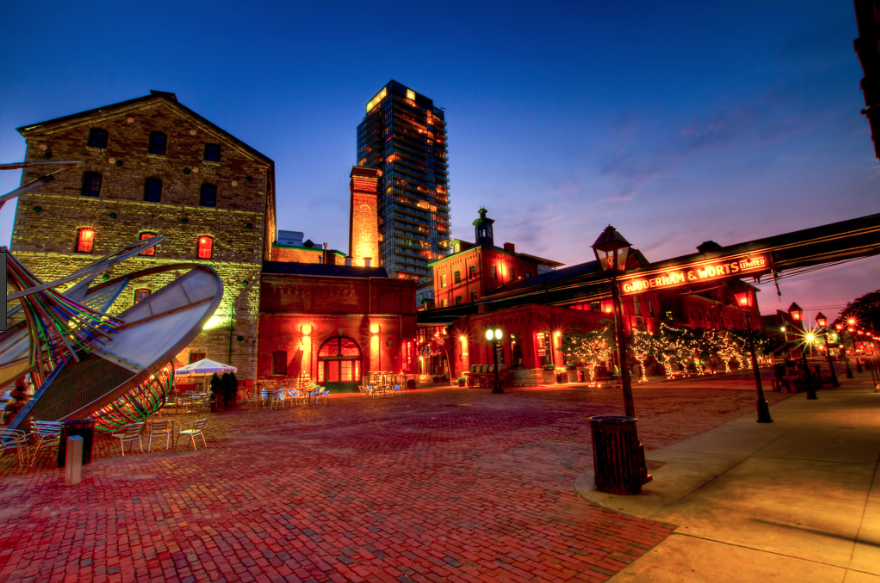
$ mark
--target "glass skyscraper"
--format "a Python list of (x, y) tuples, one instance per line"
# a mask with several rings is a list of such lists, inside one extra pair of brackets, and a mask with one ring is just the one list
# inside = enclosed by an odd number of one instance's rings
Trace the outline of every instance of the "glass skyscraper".
[(447, 135), (444, 110), (434, 106), (432, 100), (391, 79), (367, 104), (365, 118), (358, 127), (357, 142), (357, 166), (382, 170), (379, 186), (378, 204), (379, 242), (381, 263), (391, 277), (431, 280), (432, 271), (427, 264), (448, 255), (450, 248)]

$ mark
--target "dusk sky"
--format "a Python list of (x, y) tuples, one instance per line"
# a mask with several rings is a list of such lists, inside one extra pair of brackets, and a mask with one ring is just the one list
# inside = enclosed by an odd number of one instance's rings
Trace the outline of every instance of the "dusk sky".
[[(0, 162), (22, 161), (26, 143), (14, 128), (163, 90), (176, 93), (180, 102), (273, 159), (276, 163), (278, 227), (347, 251), (349, 171), (356, 162), (356, 126), (364, 118), (366, 102), (392, 78), (427, 96), (447, 112), (452, 236), (472, 241), (477, 208), (484, 204), (495, 221), (496, 243), (515, 242), (518, 250), (572, 264), (592, 259), (590, 245), (609, 222), (653, 261), (693, 252), (707, 239), (725, 245), (880, 212), (880, 164), (874, 154), (859, 83), (863, 73), (851, 42), (858, 36), (852, 2), (649, 3), (387, 2), (167, 2), (9, 3), (0, 20)], [(880, 287), (880, 256), (781, 281), (781, 301), (770, 284), (759, 297), (764, 314), (799, 302), (811, 323), (817, 309), (834, 316), (844, 303)], [(12, 202), (0, 212), (0, 244), (9, 245), (15, 206)], [(19, 186), (20, 171), (0, 174), (3, 194)]]

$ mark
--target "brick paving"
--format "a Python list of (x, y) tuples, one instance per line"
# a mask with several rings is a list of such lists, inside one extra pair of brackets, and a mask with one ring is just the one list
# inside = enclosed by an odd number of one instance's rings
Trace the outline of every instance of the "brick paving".
[[(453, 582), (604, 581), (664, 539), (675, 526), (617, 515), (586, 503), (573, 493), (573, 482), (592, 462), (589, 415), (622, 413), (622, 399), (618, 390), (574, 388), (527, 388), (496, 395), (475, 388), (410, 391), (400, 398), (371, 399), (358, 395), (334, 396), (327, 405), (279, 410), (241, 410), (209, 415), (207, 448), (119, 456), (118, 445), (105, 436), (97, 440), (94, 461), (85, 467), (81, 485), (67, 488), (51, 454), (42, 457), (36, 468), (19, 470), (13, 455), (0, 458), (0, 581), (20, 582), (213, 581)], [(665, 387), (658, 384), (634, 390), (641, 438), (648, 450), (664, 447), (754, 411), (754, 392)], [(767, 394), (771, 405), (789, 395)]]

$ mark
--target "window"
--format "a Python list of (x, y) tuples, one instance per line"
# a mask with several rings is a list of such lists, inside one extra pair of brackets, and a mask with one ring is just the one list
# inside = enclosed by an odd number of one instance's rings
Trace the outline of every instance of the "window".
[(462, 296), (460, 295), (456, 295), (455, 298), (455, 304), (458, 305), (462, 304)]
[(473, 263), (469, 268), (470, 278), (472, 279), (476, 278), (477, 274), (477, 266)]
[(440, 287), (442, 288), (446, 288), (446, 275), (444, 274), (440, 276)]
[(492, 279), (496, 279), (497, 277), (497, 269), (496, 265), (493, 264), (491, 267), (491, 277)]
[(90, 131), (88, 142), (89, 147), (106, 149), (108, 141), (108, 132), (105, 130), (97, 128), (92, 128)]
[(478, 293), (474, 291), (475, 292), (471, 292), (471, 300), (472, 302), (476, 302), (478, 299)]
[(441, 299), (441, 307), (445, 307), (444, 308), (448, 306), (448, 302), (446, 298), (442, 298), (444, 299)]
[(148, 152), (151, 154), (160, 155), (164, 156), (166, 153), (167, 135), (161, 132), (151, 132), (150, 136)]
[(514, 268), (510, 268), (510, 280), (514, 280), (516, 279), (515, 274), (515, 270)]
[(530, 271), (526, 271), (525, 276), (526, 278), (530, 278), (531, 276), (531, 275)]
[(213, 240), (211, 237), (203, 236), (199, 237), (198, 244), (198, 248), (197, 257), (201, 259), (212, 259), (212, 254)]
[(147, 202), (153, 202), (157, 203), (161, 202), (162, 182), (160, 179), (150, 178), (145, 180), (144, 192), (144, 196), (143, 200)]
[(655, 314), (652, 300), (648, 300), (648, 306), (650, 318), (655, 316)]
[(81, 194), (82, 196), (99, 197), (102, 183), (102, 174), (90, 172), (85, 172), (83, 176), (83, 181)]
[(634, 314), (638, 316), (641, 316), (641, 312), (639, 300), (637, 295), (634, 295), (633, 298), (634, 310)]
[(601, 310), (601, 306), (600, 302), (591, 302), (590, 305), (590, 311), (595, 312), (600, 312)]
[(189, 363), (191, 364), (200, 360), (202, 360), (206, 358), (206, 353), (202, 352), (191, 352), (189, 355)]
[(287, 375), (287, 352), (282, 350), (274, 351), (272, 357), (273, 357), (272, 372), (273, 375)]
[(454, 283), (457, 284), (461, 283), (461, 278), (460, 271), (455, 269), (454, 274)]
[(90, 228), (80, 228), (77, 233), (76, 252), (81, 253), (91, 253), (93, 250), (95, 231)]
[(136, 289), (134, 295), (134, 304), (137, 304), (146, 299), (150, 296), (152, 290), (146, 289)]
[(216, 207), (217, 191), (216, 185), (206, 184), (201, 185), (200, 206), (211, 207)]
[(204, 159), (205, 161), (220, 162), (220, 145), (216, 144), (205, 144)]
[[(153, 246), (140, 252), (139, 255), (144, 256), (153, 256), (155, 251), (155, 246)], [(152, 238), (156, 236), (155, 233), (147, 232), (142, 232), (139, 237), (140, 240), (144, 240)]]

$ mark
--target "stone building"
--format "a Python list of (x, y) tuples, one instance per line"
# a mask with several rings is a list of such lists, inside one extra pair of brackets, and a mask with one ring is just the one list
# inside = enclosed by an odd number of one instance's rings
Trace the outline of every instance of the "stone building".
[[(174, 93), (152, 91), (150, 95), (18, 128), (27, 142), (26, 161), (53, 159), (82, 161), (82, 165), (18, 199), (11, 249), (24, 264), (46, 282), (65, 275), (134, 240), (163, 235), (166, 239), (145, 254), (113, 266), (104, 279), (170, 263), (199, 263), (211, 266), (220, 276), (225, 287), (224, 300), (203, 332), (176, 359), (178, 366), (203, 356), (239, 367), (239, 378), (255, 378), (261, 265), (271, 258), (271, 244), (275, 239), (275, 182), (273, 161), (178, 102)], [(116, 311), (126, 310), (138, 298), (161, 288), (172, 276), (140, 277), (116, 303)], [(22, 183), (36, 179), (42, 172), (34, 167), (23, 170)]]

